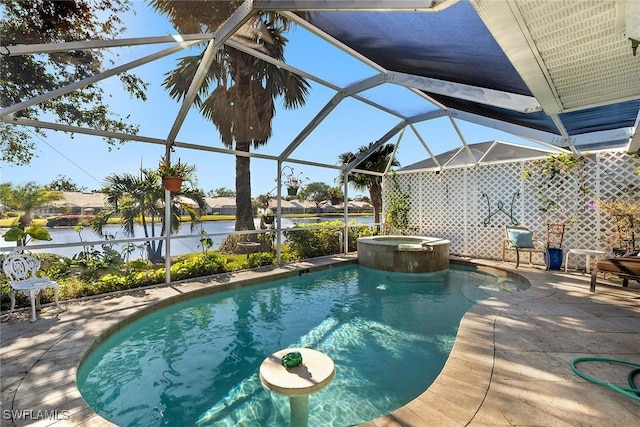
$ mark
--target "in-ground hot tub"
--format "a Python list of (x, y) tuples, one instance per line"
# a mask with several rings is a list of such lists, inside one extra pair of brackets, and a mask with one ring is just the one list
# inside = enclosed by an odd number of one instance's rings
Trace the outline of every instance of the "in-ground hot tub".
[(358, 263), (366, 267), (381, 270), (397, 272), (420, 273), (440, 271), (449, 268), (449, 252), (450, 244), (449, 240), (431, 237), (390, 235), (388, 236), (381, 236), (361, 237), (357, 239)]

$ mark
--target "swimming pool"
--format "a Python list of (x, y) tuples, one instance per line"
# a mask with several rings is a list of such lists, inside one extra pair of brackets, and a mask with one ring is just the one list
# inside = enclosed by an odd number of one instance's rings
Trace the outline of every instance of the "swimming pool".
[(312, 347), (332, 357), (336, 365), (336, 376), (331, 384), (309, 399), (309, 426), (349, 425), (364, 422), (390, 412), (407, 403), (425, 390), (439, 374), (451, 350), (461, 317), (475, 302), (493, 295), (522, 290), (526, 286), (512, 280), (476, 272), (469, 268), (454, 265), (448, 271), (424, 274), (391, 273), (352, 265), (196, 298), (161, 309), (126, 326), (107, 339), (86, 358), (78, 372), (78, 385), (83, 397), (96, 412), (112, 422), (122, 426), (191, 425), (289, 425), (289, 399), (268, 392), (261, 387), (258, 368), (266, 356), (288, 347)]

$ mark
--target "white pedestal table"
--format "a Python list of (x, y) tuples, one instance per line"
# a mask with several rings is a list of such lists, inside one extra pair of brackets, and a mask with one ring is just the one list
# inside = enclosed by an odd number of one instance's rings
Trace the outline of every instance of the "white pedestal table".
[[(335, 376), (335, 366), (333, 360), (328, 356), (316, 350), (305, 348), (287, 348), (279, 351), (266, 358), (260, 366), (260, 378), (263, 386), (269, 391), (289, 397), (291, 414), (290, 422), (292, 427), (306, 427), (308, 423), (308, 403), (309, 395), (318, 391), (327, 386)], [(287, 369), (282, 364), (282, 357), (291, 352), (299, 352), (302, 357), (302, 363), (295, 367)]]

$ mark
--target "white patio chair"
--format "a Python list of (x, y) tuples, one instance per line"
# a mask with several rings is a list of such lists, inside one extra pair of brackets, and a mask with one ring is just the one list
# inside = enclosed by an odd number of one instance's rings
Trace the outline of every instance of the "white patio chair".
[(40, 309), (40, 301), (39, 292), (43, 289), (50, 287), (54, 289), (54, 300), (59, 312), (63, 310), (58, 301), (59, 284), (47, 277), (37, 277), (36, 274), (40, 267), (40, 261), (31, 256), (14, 251), (9, 254), (4, 260), (2, 265), (5, 275), (9, 278), (11, 286), (10, 296), (11, 302), (10, 311), (1, 321), (7, 321), (11, 316), (15, 307), (15, 293), (18, 291), (29, 295), (32, 309), (31, 322), (36, 322), (36, 304), (39, 311)]

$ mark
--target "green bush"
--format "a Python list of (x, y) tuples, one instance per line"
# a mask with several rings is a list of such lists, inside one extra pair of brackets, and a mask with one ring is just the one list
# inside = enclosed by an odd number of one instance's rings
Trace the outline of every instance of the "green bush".
[[(344, 226), (344, 222), (339, 220), (310, 224), (298, 224), (297, 227), (303, 228), (307, 228), (320, 226), (333, 228), (286, 231), (284, 233), (289, 243), (290, 250), (299, 258), (312, 258), (340, 253), (344, 250), (340, 245), (340, 241), (339, 237), (336, 233), (341, 232)], [(372, 231), (368, 225), (362, 225), (348, 228), (348, 237), (349, 243), (348, 252), (356, 251), (357, 247), (356, 239), (360, 237), (372, 235)], [(350, 221), (350, 225), (355, 224), (355, 221)]]
[(247, 264), (249, 268), (253, 268), (262, 266), (273, 265), (277, 262), (276, 254), (272, 252), (258, 252), (250, 255)]
[[(122, 265), (119, 269), (114, 267), (108, 269), (100, 268), (87, 273), (82, 271), (83, 266), (79, 266), (70, 258), (52, 254), (34, 254), (41, 262), (40, 275), (49, 277), (57, 281), (60, 286), (59, 299), (65, 300), (165, 283), (165, 266), (155, 265), (147, 261), (137, 260)], [(225, 255), (218, 253), (197, 253), (176, 257), (171, 267), (172, 280), (176, 281), (275, 264), (277, 255), (271, 251), (251, 253), (248, 259), (245, 254)], [(9, 279), (0, 271), (0, 301), (3, 311), (9, 309), (9, 296), (10, 288)], [(296, 258), (297, 254), (291, 251), (289, 244), (283, 244), (282, 261), (288, 262)], [(16, 308), (27, 307), (31, 304), (28, 297), (18, 292), (16, 296)], [(41, 300), (43, 304), (53, 302), (53, 290), (49, 288), (41, 292)], [(0, 264), (4, 257), (0, 255)]]

